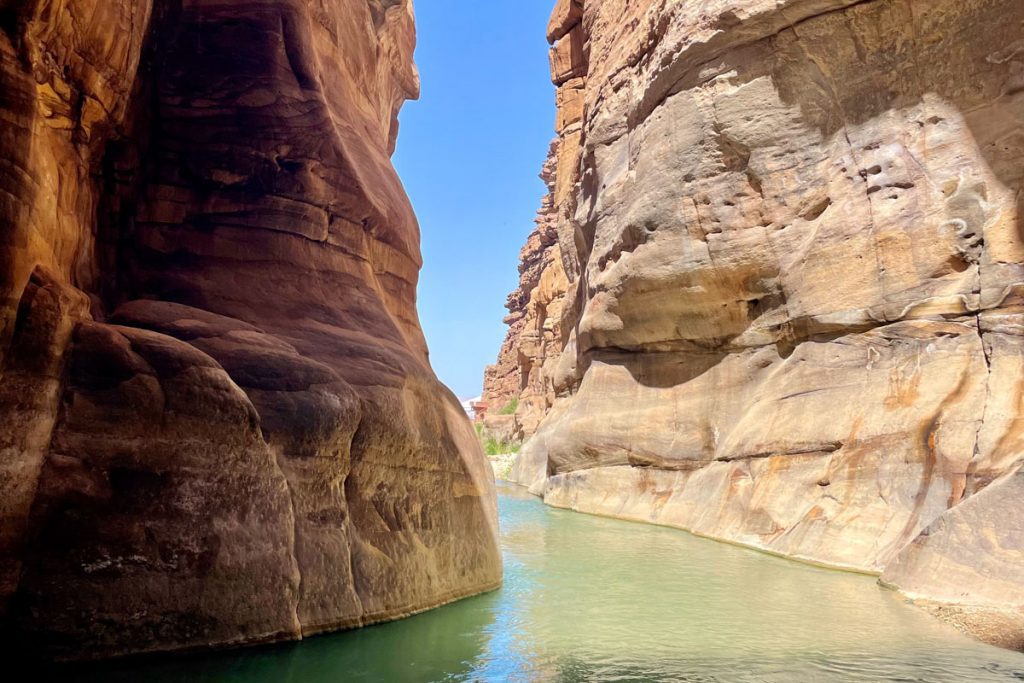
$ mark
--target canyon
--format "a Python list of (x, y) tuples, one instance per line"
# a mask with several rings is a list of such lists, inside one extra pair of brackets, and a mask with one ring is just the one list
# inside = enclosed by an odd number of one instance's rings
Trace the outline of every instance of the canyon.
[[(540, 173), (547, 191), (520, 256), (519, 285), (507, 300), (508, 335), (484, 378), (482, 436), (523, 445), (508, 477), (548, 504), (504, 489), (501, 535), (494, 475), (459, 401), (434, 375), (415, 303), (421, 261), (419, 223), (393, 164), (402, 105), (419, 94), (413, 0), (0, 0), (0, 634), (6, 650), (43, 660), (82, 660), (271, 643), (399, 619), (502, 586), (502, 547), (512, 552), (513, 589), (461, 606), (470, 627), (449, 615), (366, 636), (392, 668), (459, 643), (445, 669), (477, 667), (484, 634), (510, 676), (553, 641), (568, 642), (542, 672), (587, 668), (614, 654), (623, 674), (659, 664), (679, 676), (678, 628), (725, 672), (744, 660), (729, 648), (751, 630), (766, 636), (748, 671), (773, 667), (783, 622), (826, 662), (852, 671), (847, 640), (875, 637), (873, 655), (902, 676), (942, 652), (945, 671), (1011, 673), (1020, 654), (997, 655), (922, 615), (915, 623), (893, 608), (882, 634), (864, 613), (898, 601), (877, 583), (991, 645), (1024, 651), (1024, 195), (1024, 3), (1006, 0), (557, 0), (546, 31), (555, 96), (555, 135)], [(878, 577), (846, 577), (668, 531), (576, 516), (551, 507), (665, 526), (794, 560)], [(600, 606), (600, 640), (577, 629), (574, 599), (587, 593)], [(645, 655), (644, 598), (660, 607), (658, 661)], [(805, 578), (844, 608), (834, 613), (805, 605)], [(407, 658), (394, 656), (402, 633), (426, 633)], [(848, 623), (833, 641), (819, 637), (837, 619)], [(656, 591), (634, 572), (657, 567)], [(318, 667), (329, 640), (303, 656)], [(522, 641), (523, 615), (543, 616)], [(623, 538), (647, 539), (623, 553)]]
[(402, 102), (419, 94), (411, 0), (0, 0), (0, 626), (14, 650), (63, 660), (285, 640), (397, 618), (501, 585), (493, 476), (459, 402), (433, 375), (414, 304), (420, 261), (418, 223), (391, 162)]
[(1024, 649), (1024, 519), (1019, 510), (1024, 429), (1024, 4), (1010, 0), (713, 0), (697, 3), (662, 0), (557, 0), (548, 29), (557, 108), (556, 136), (542, 174), (549, 190), (521, 257), (520, 286), (509, 298), (508, 335), (484, 382), (485, 429), (509, 439), (526, 439), (510, 476), (552, 506), (674, 527), (811, 563), (880, 575), (881, 581), (960, 628), (995, 645)]

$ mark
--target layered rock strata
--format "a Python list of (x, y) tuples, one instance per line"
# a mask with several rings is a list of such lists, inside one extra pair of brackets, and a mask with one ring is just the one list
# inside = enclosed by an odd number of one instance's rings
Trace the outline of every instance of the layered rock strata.
[(504, 442), (521, 442), (533, 434), (556, 397), (549, 378), (552, 373), (550, 363), (559, 357), (568, 331), (562, 324), (565, 313), (567, 281), (564, 273), (557, 231), (557, 214), (554, 203), (555, 169), (558, 151), (563, 144), (560, 138), (552, 143), (541, 177), (550, 191), (544, 198), (536, 219), (536, 228), (530, 235), (520, 254), (520, 285), (509, 297), (505, 305), (509, 312), (505, 319), (509, 329), (495, 364), (486, 368), (482, 401), (488, 408), (483, 422), (488, 433)]
[(578, 178), (582, 131), (583, 101), (587, 75), (581, 20), (582, 0), (566, 0), (558, 3), (547, 29), (547, 38), (553, 45), (550, 55), (553, 82), (556, 88), (556, 133), (540, 176), (548, 188), (535, 221), (536, 225), (520, 254), (520, 284), (505, 303), (509, 313), (504, 322), (510, 327), (495, 363), (485, 370), (483, 400), (489, 409), (484, 423), (489, 432), (504, 441), (521, 441), (533, 435), (554, 402), (557, 392), (553, 379), (558, 373), (557, 365), (570, 338), (575, 316), (574, 300), (568, 296), (570, 276), (575, 277), (575, 261), (567, 255), (576, 251), (571, 234), (558, 226), (567, 222), (571, 195)]
[(433, 376), (414, 307), (420, 259), (416, 219), (390, 161), (401, 103), (418, 92), (411, 2), (405, 0), (220, 0), (216, 2), (33, 0), (0, 3), (0, 221), (0, 617), (13, 642), (51, 657), (79, 658), (279, 640), (396, 618), (498, 586), (501, 573), (492, 475), (460, 404)]
[[(699, 3), (614, 0), (588, 3), (558, 2), (553, 19), (552, 70), (556, 83), (582, 82), (578, 151), (559, 158), (555, 176), (573, 179), (554, 203), (570, 312), (560, 358), (550, 350), (541, 374), (556, 398), (511, 475), (556, 506), (669, 525), (812, 562), (876, 573), (915, 598), (946, 606), (953, 620), (996, 643), (1024, 643), (1020, 566), (1024, 537), (1014, 504), (1024, 443), (1024, 74), (1024, 5), (1008, 0), (721, 0)], [(559, 119), (577, 117), (579, 102), (559, 94)]]

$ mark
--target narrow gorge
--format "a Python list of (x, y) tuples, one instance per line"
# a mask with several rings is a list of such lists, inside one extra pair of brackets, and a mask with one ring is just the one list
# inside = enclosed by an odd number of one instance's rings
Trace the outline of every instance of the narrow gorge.
[[(0, 0), (0, 645), (13, 680), (192, 682), (725, 681), (732, 683), (1024, 680), (1024, 155), (1024, 2), (1016, 0), (542, 0), (454, 2), (401, 0)], [(514, 282), (515, 251), (544, 192), (500, 326), (500, 298)]]
[(499, 586), (501, 575), (493, 478), (459, 403), (430, 370), (414, 303), (420, 257), (417, 221), (392, 165), (399, 107), (419, 91), (410, 0), (1, 0), (0, 5), (0, 583), (0, 623), (16, 651), (73, 659), (284, 640), (401, 617)]
[(510, 477), (555, 507), (670, 526), (820, 565), (870, 573), (969, 633), (1001, 646), (1024, 648), (1024, 519), (1018, 507), (1024, 484), (1024, 199), (1024, 5), (1014, 0), (558, 0), (548, 30), (552, 78), (557, 88), (556, 137), (542, 175), (549, 189), (522, 257), (520, 288), (509, 297), (508, 338), (485, 378), (485, 429), (509, 441), (526, 440)]

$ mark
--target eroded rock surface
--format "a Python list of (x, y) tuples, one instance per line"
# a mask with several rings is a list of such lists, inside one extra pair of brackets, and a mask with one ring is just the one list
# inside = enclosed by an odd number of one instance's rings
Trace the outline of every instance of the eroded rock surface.
[(940, 617), (1001, 646), (1024, 650), (1024, 552), (1021, 545), (1024, 528), (1019, 508), (1024, 488), (1024, 474), (1018, 472), (994, 484), (941, 515), (886, 568), (881, 580), (920, 602)]
[[(702, 2), (558, 2), (549, 30), (560, 120), (578, 118), (579, 131), (562, 136), (553, 209), (567, 287), (562, 352), (548, 351), (541, 378), (557, 397), (512, 472), (552, 505), (670, 525), (809, 561), (879, 573), (892, 567), (891, 582), (918, 598), (967, 605), (1018, 607), (1020, 601), (997, 587), (1020, 584), (1015, 565), (1024, 547), (1016, 512), (1008, 505), (1024, 449), (1024, 206), (1021, 201), (1024, 149), (1024, 5), (1008, 0), (721, 0)], [(937, 562), (951, 556), (978, 587), (953, 596)], [(985, 552), (954, 547), (969, 528)]]
[(431, 371), (414, 307), (420, 242), (415, 217), (390, 162), (401, 103), (418, 92), (411, 2), (407, 0), (223, 0), (216, 2), (34, 0), (0, 3), (0, 221), (0, 617), (16, 641), (51, 656), (77, 658), (277, 640), (399, 617), (498, 586), (501, 575), (492, 474), (463, 411)]
[(520, 254), (520, 285), (508, 298), (506, 305), (509, 312), (504, 321), (510, 327), (495, 364), (486, 368), (482, 400), (487, 407), (484, 423), (487, 433), (502, 442), (521, 442), (533, 434), (555, 399), (554, 387), (551, 381), (552, 365), (559, 357), (569, 332), (561, 323), (569, 318), (565, 310), (567, 285), (558, 237), (554, 196), (556, 185), (555, 171), (562, 139), (558, 138), (552, 144), (541, 176), (550, 191), (544, 198), (536, 219), (536, 228), (530, 235)]

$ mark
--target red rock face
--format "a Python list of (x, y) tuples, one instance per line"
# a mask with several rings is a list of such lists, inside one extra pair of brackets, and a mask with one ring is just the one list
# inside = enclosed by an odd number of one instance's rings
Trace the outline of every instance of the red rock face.
[(389, 159), (397, 135), (397, 109), (418, 91), (411, 6), (406, 0), (290, 0), (130, 3), (69, 0), (4, 5), (0, 38), (4, 163), (0, 165), (0, 217), (12, 228), (0, 236), (0, 272), (3, 276), (0, 412), (1, 613), (18, 634), (58, 656), (77, 657), (282, 639), (398, 617), (496, 586), (500, 580), (493, 483), (459, 403), (432, 375), (414, 305), (420, 259), (416, 219)]
[[(556, 133), (540, 176), (549, 189), (537, 213), (536, 226), (520, 253), (520, 284), (505, 303), (509, 313), (504, 322), (510, 326), (495, 364), (485, 370), (483, 399), (489, 408), (485, 422), (488, 432), (504, 441), (521, 441), (532, 436), (558, 396), (567, 393), (574, 380), (573, 331), (578, 300), (570, 292), (570, 279), (577, 279), (576, 238), (569, 226), (573, 188), (579, 180), (580, 145), (583, 121), (583, 100), (589, 67), (583, 39), (583, 2), (579, 0), (558, 0), (546, 32), (552, 47), (550, 54), (552, 80), (556, 88)], [(515, 405), (511, 414), (501, 414), (501, 408)]]
[(532, 435), (540, 421), (550, 408), (555, 396), (550, 363), (557, 359), (565, 343), (568, 329), (561, 324), (567, 314), (565, 294), (567, 287), (557, 229), (558, 213), (554, 205), (555, 169), (561, 139), (552, 143), (541, 177), (549, 189), (535, 220), (536, 226), (520, 253), (520, 285), (507, 299), (506, 307), (510, 313), (504, 319), (509, 328), (496, 362), (485, 370), (483, 400), (488, 409), (484, 421), (487, 432), (504, 442), (522, 441)]

